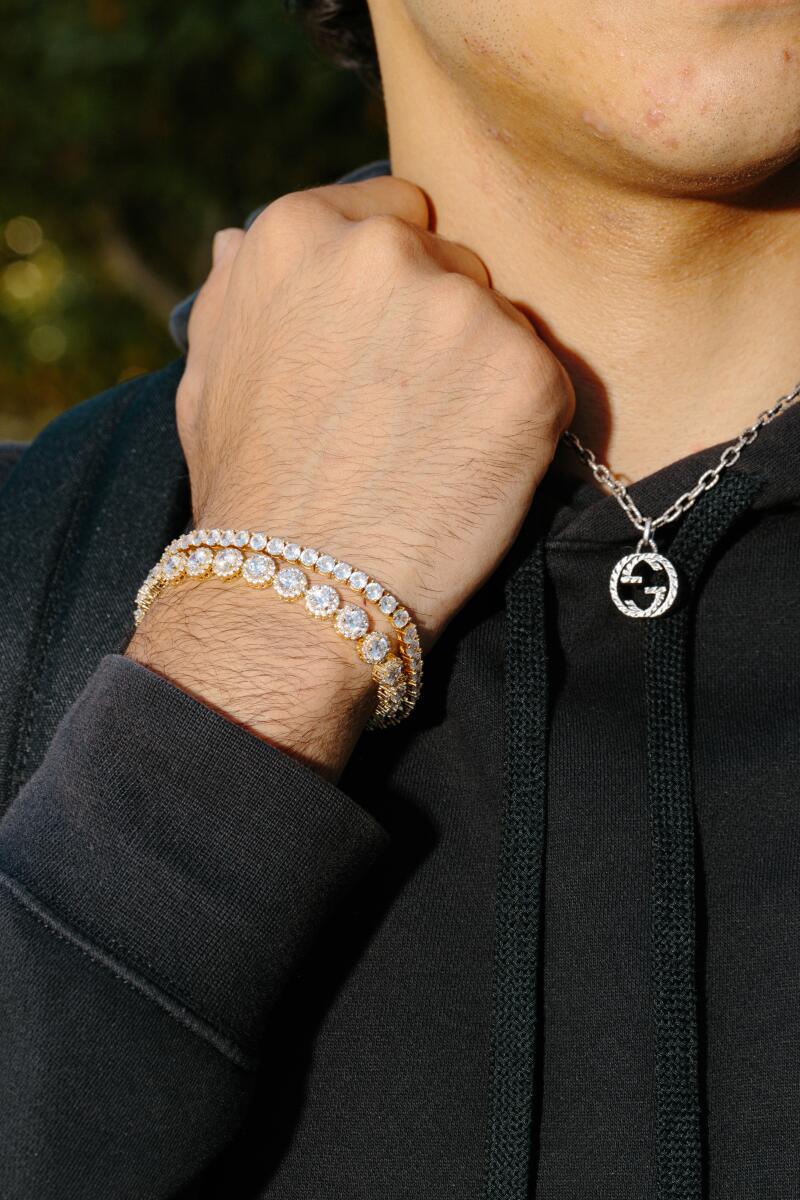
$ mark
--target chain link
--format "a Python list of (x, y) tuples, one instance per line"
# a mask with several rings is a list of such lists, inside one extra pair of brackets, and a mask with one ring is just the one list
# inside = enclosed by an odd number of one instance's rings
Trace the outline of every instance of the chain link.
[(563, 438), (576, 452), (583, 463), (589, 468), (596, 480), (614, 496), (636, 529), (645, 534), (648, 541), (653, 530), (675, 521), (693, 506), (699, 497), (717, 484), (724, 471), (738, 462), (744, 448), (754, 442), (762, 428), (776, 418), (800, 397), (800, 381), (792, 391), (781, 397), (768, 409), (761, 413), (755, 422), (741, 433), (736, 440), (723, 450), (716, 466), (703, 472), (693, 487), (679, 497), (657, 518), (645, 518), (630, 495), (627, 487), (610, 470), (605, 464), (599, 462), (592, 451), (584, 447), (576, 435), (569, 430), (564, 431)]

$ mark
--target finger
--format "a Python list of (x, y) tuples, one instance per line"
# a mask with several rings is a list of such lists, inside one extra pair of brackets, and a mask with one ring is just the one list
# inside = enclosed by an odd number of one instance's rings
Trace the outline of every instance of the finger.
[(196, 299), (191, 311), (188, 328), (189, 346), (188, 364), (194, 370), (203, 370), (220, 316), (234, 261), (244, 238), (244, 231), (234, 228), (219, 230), (215, 235), (212, 244), (212, 268)]
[(436, 263), (439, 268), (449, 272), (463, 274), (485, 287), (490, 287), (491, 283), (489, 271), (479, 256), (467, 247), (455, 242), (450, 241), (438, 235), (427, 233), (424, 238), (430, 256)]
[(308, 194), (318, 197), (345, 218), (358, 221), (377, 215), (393, 215), (421, 229), (429, 229), (431, 212), (428, 200), (424, 192), (413, 183), (395, 176), (382, 176), (356, 183), (331, 185), (323, 188), (311, 189)]

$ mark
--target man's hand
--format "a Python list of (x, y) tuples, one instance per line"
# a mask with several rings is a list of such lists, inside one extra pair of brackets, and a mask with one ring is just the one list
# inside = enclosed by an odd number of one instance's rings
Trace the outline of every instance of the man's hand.
[[(520, 312), (490, 287), (486, 268), (472, 252), (430, 233), (428, 203), (419, 188), (399, 179), (383, 178), (286, 196), (264, 210), (247, 233), (229, 229), (216, 236), (214, 264), (192, 312), (188, 363), (177, 397), (178, 425), (190, 472), (195, 522), (205, 528), (257, 528), (329, 551), (380, 580), (413, 611), (427, 649), (509, 550), (572, 411), (575, 398), (566, 373)], [(375, 699), (369, 671), (332, 632), (313, 625), (307, 615), (253, 591), (212, 581), (182, 585), (160, 598), (140, 626), (127, 653), (336, 780), (351, 753)]]
[(326, 549), (375, 576), (411, 607), (430, 645), (461, 605), (492, 573), (511, 545), (572, 411), (574, 396), (566, 372), (518, 310), (490, 287), (486, 268), (472, 252), (428, 232), (428, 206), (422, 191), (400, 179), (382, 178), (286, 196), (264, 210), (247, 233), (224, 231), (213, 269), (191, 316), (189, 365), (178, 395), (178, 422), (189, 465), (197, 523), (206, 527), (261, 527)]

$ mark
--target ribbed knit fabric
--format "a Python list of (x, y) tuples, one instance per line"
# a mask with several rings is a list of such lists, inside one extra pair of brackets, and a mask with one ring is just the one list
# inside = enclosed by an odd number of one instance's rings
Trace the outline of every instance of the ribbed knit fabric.
[(545, 820), (547, 700), (547, 676), (544, 616), (544, 556), (541, 538), (506, 583), (505, 681), (504, 812), (498, 877), (490, 1093), (486, 1187), (486, 1200), (515, 1200), (527, 1196), (530, 1168), (537, 1023), (537, 983), (542, 899)]
[[(684, 596), (683, 603), (671, 613), (646, 623), (647, 739), (651, 839), (651, 969), (656, 1047), (656, 1143), (658, 1200), (701, 1200), (703, 1189), (700, 1088), (698, 1064), (698, 1007), (696, 966), (695, 889), (695, 821), (690, 750), (688, 651), (692, 598)], [(713, 548), (735, 520), (749, 506), (762, 483), (757, 477), (728, 475), (689, 512), (668, 554), (681, 572), (684, 592), (694, 588)]]

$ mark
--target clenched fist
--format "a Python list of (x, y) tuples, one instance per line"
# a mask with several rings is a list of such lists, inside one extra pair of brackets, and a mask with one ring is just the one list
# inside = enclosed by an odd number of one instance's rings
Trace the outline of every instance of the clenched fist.
[(231, 229), (218, 236), (214, 267), (192, 314), (188, 366), (178, 397), (179, 428), (189, 465), (196, 522), (205, 527), (262, 527), (327, 549), (378, 578), (411, 607), (429, 644), (500, 562), (513, 542), (572, 410), (574, 395), (565, 371), (519, 311), (490, 287), (486, 268), (472, 252), (428, 232), (427, 199), (414, 185), (398, 179), (383, 178), (285, 196), (263, 211), (246, 234)]
[[(177, 396), (177, 424), (189, 467), (196, 525), (208, 528), (257, 528), (324, 549), (371, 574), (410, 607), (428, 650), (457, 611), (493, 572), (513, 542), (573, 409), (574, 397), (566, 372), (515, 307), (490, 287), (487, 270), (473, 252), (430, 233), (427, 199), (415, 186), (399, 179), (385, 178), (288, 195), (267, 208), (246, 233), (229, 229), (217, 235), (213, 267), (192, 311), (188, 363)], [(147, 614), (126, 653), (329, 777), (337, 780), (375, 703), (375, 684), (350, 647), (322, 627), (310, 627), (307, 614), (250, 590), (213, 581), (167, 590)]]

